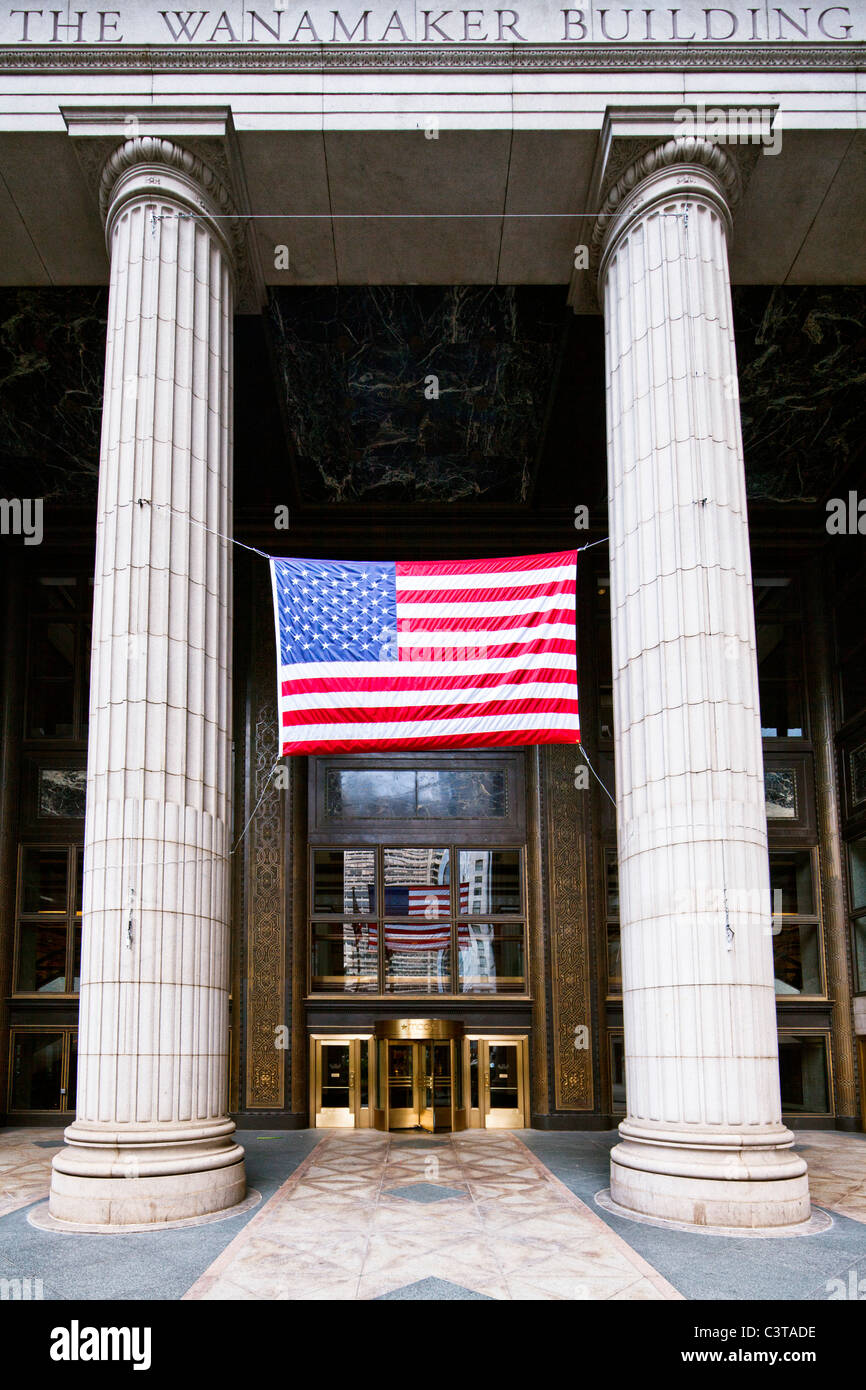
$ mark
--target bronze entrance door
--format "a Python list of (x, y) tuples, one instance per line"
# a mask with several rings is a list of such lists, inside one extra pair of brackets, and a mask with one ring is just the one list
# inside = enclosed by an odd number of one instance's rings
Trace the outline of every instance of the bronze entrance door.
[(371, 1122), (370, 1094), (372, 1088), (373, 1044), (369, 1035), (312, 1035), (310, 1041), (310, 1124), (318, 1128), (343, 1128), (368, 1127)]
[(405, 1130), (448, 1131), (465, 1128), (466, 1118), (463, 1097), (462, 1025), (438, 1020), (386, 1020), (376, 1025), (377, 1070), (374, 1124), (380, 1130)]
[(466, 1039), (466, 1068), (467, 1122), (470, 1126), (493, 1129), (527, 1127), (530, 1122), (528, 1049), (527, 1035), (497, 1036), (473, 1035)]
[(521, 1128), (525, 1123), (525, 1086), (522, 1048), (517, 1040), (488, 1040), (481, 1042), (481, 1072), (484, 1089), (484, 1124), (486, 1128)]

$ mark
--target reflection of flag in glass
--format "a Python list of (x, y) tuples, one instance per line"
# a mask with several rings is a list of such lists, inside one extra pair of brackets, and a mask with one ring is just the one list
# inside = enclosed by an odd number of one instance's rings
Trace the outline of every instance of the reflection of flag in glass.
[[(449, 886), (385, 885), (385, 914), (415, 918), (411, 923), (399, 923), (387, 922), (385, 926), (385, 947), (390, 951), (435, 951), (450, 947), (450, 917), (451, 899)], [(460, 885), (460, 911), (463, 915), (468, 911), (469, 883)], [(464, 946), (469, 942), (469, 929), (462, 923), (458, 930), (459, 945)]]

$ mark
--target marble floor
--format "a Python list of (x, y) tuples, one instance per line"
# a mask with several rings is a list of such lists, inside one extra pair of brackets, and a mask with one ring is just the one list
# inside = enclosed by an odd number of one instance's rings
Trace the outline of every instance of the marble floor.
[(834, 1216), (827, 1235), (766, 1242), (714, 1238), (708, 1247), (706, 1234), (661, 1231), (599, 1213), (593, 1198), (607, 1183), (608, 1153), (616, 1134), (472, 1131), (450, 1136), (386, 1135), (371, 1131), (244, 1132), (250, 1181), (266, 1198), (253, 1214), (234, 1214), (218, 1224), (193, 1229), (112, 1236), (46, 1233), (27, 1223), (28, 1209), (46, 1201), (52, 1157), (62, 1143), (61, 1128), (0, 1130), (0, 1274), (38, 1275), (54, 1298), (184, 1298), (198, 1300), (466, 1300), (672, 1300), (727, 1297), (826, 1298), (851, 1269), (866, 1276), (866, 1136), (829, 1131), (798, 1131), (797, 1148), (808, 1160), (813, 1203)]
[(850, 1135), (829, 1131), (810, 1131), (797, 1133), (797, 1149), (806, 1159), (809, 1169), (812, 1204), (835, 1211), (856, 1221), (866, 1223), (866, 1154), (862, 1135)]
[(51, 1159), (63, 1142), (63, 1129), (51, 1128), (0, 1129), (0, 1217), (41, 1199), (47, 1195), (51, 1171)]
[(472, 1131), (428, 1140), (362, 1131), (328, 1132), (306, 1161), (188, 1292), (189, 1299), (371, 1299), (384, 1296), (466, 1298), (467, 1293), (494, 1299), (677, 1299), (682, 1296), (537, 1160), (516, 1135), (504, 1132)]

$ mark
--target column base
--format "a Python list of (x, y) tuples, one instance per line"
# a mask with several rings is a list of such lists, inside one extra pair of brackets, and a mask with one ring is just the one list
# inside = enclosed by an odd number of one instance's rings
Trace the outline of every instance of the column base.
[(225, 1210), (244, 1200), (247, 1191), (243, 1148), (231, 1139), (235, 1125), (228, 1119), (212, 1123), (116, 1130), (77, 1122), (65, 1131), (66, 1147), (54, 1157), (48, 1211), (56, 1220), (110, 1227), (151, 1225), (157, 1226)]
[(792, 1151), (793, 1135), (782, 1126), (769, 1128), (758, 1135), (700, 1133), (664, 1130), (649, 1131), (627, 1121), (620, 1125), (621, 1142), (611, 1151), (611, 1198), (622, 1207), (650, 1217), (704, 1226), (758, 1228), (793, 1226), (810, 1220), (811, 1210), (806, 1162)]

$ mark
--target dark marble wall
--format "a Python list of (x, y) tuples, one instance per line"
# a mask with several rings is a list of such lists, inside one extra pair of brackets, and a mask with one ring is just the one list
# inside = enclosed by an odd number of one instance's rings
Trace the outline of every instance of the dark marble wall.
[(736, 287), (733, 294), (741, 410), (749, 496), (753, 498), (779, 501), (823, 499), (866, 440), (866, 288), (764, 287)]
[(39, 497), (61, 503), (96, 504), (107, 310), (107, 289), (66, 289), (0, 289), (0, 489), (4, 496)]
[[(414, 287), (299, 289), (272, 292), (270, 315), (288, 431), (294, 447), (303, 499), (309, 502), (380, 502), (527, 501), (532, 473), (541, 441), (554, 368), (570, 318), (560, 288)], [(429, 376), (438, 378), (438, 400), (424, 397)]]
[[(445, 287), (359, 287), (274, 290), (264, 320), (239, 319), (236, 382), (236, 497), (239, 506), (291, 501), (306, 503), (480, 503), (558, 505), (578, 501), (604, 503), (603, 349), (597, 320), (573, 317), (559, 287)], [(782, 501), (825, 498), (866, 440), (866, 288), (737, 287), (734, 304), (748, 487), (751, 498)], [(0, 496), (39, 496), (62, 504), (93, 505), (96, 497), (107, 295), (104, 289), (0, 289)], [(438, 377), (439, 399), (425, 398), (425, 378)]]

